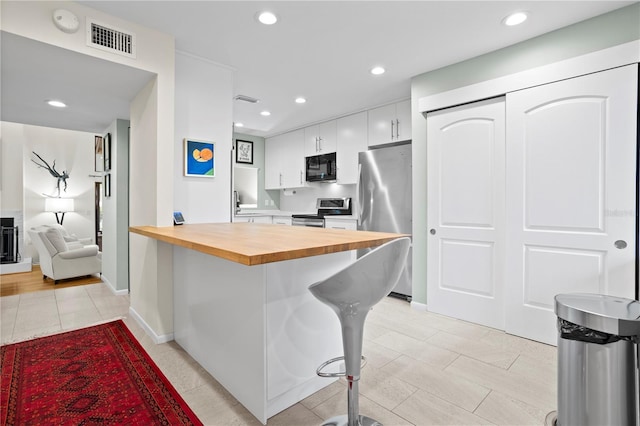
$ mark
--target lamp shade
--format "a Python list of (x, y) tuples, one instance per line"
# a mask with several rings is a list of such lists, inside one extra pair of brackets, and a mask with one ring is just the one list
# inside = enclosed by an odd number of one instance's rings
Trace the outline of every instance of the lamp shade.
[(48, 212), (60, 213), (69, 212), (74, 212), (74, 200), (70, 198), (45, 198), (45, 211)]

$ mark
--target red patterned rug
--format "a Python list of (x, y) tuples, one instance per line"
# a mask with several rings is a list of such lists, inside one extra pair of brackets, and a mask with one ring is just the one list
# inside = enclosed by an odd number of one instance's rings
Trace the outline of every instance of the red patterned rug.
[(0, 347), (0, 424), (76, 424), (183, 425), (202, 424), (133, 336), (123, 322), (121, 320), (101, 325)]

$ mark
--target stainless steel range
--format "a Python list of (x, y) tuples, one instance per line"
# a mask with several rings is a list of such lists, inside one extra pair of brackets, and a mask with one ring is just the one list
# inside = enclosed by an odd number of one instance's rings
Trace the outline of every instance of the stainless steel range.
[(318, 209), (317, 214), (296, 214), (292, 215), (292, 226), (299, 226), (316, 227), (325, 228), (325, 216), (350, 215), (352, 214), (351, 202), (351, 198), (318, 198), (317, 201), (316, 208)]

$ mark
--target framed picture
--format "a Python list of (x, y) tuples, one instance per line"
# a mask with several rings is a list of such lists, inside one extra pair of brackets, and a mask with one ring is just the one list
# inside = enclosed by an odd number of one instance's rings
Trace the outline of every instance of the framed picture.
[(110, 197), (111, 195), (111, 175), (112, 174), (108, 173), (104, 175), (104, 185), (103, 183), (104, 189), (104, 196), (106, 197)]
[(236, 140), (236, 163), (253, 164), (253, 142), (249, 141), (240, 140)]
[(184, 138), (184, 176), (210, 177), (215, 177), (215, 145), (213, 142)]
[(111, 137), (110, 133), (107, 133), (103, 139), (104, 163), (104, 171), (110, 171), (111, 169)]
[(102, 136), (95, 136), (94, 141), (94, 168), (96, 172), (104, 172), (104, 151), (103, 140)]

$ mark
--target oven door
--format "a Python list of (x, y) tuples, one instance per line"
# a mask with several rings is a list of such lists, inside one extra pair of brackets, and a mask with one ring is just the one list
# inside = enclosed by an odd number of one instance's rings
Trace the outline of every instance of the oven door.
[(302, 218), (292, 217), (292, 226), (301, 226), (312, 227), (325, 228), (325, 223), (324, 218), (319, 217), (313, 218)]

